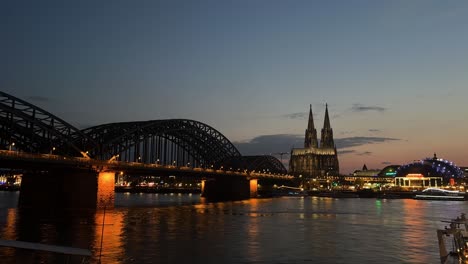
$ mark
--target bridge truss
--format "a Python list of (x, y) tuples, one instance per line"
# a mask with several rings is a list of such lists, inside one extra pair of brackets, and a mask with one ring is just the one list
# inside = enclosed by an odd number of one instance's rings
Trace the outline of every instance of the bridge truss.
[(180, 166), (184, 166), (207, 167), (213, 165), (218, 165), (228, 158), (241, 156), (239, 152), (233, 144), (223, 135), (212, 127), (197, 121), (182, 119), (171, 119), (167, 120), (160, 120), (136, 122), (113, 123), (92, 127), (82, 131), (89, 138), (98, 143), (98, 147), (88, 146), (83, 146), (91, 155), (103, 159), (113, 159), (123, 161), (162, 164)]
[(113, 160), (142, 163), (219, 169), (223, 168), (227, 169), (255, 171), (259, 172), (264, 170), (273, 173), (286, 173), (286, 168), (273, 156), (242, 156), (234, 145), (222, 134), (212, 127), (198, 121), (183, 119), (174, 119), (115, 123), (100, 125), (80, 130), (52, 114), (32, 104), (8, 94), (0, 91), (0, 148), (31, 153), (53, 154), (74, 157), (82, 156), (100, 160)]
[[(50, 113), (25, 101), (8, 94), (0, 91), (0, 147), (8, 149), (14, 148), (21, 151), (33, 153), (50, 153), (77, 156), (81, 155), (82, 152), (77, 143), (86, 136), (78, 129)], [(87, 140), (88, 144), (93, 144), (92, 140)]]

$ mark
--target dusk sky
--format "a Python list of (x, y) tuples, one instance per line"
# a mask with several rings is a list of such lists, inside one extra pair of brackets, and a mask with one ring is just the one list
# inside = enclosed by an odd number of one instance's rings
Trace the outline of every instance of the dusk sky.
[(382, 168), (389, 164), (402, 164), (437, 154), (462, 166), (468, 166), (468, 1), (395, 0), (381, 1), (284, 1), (262, 0), (162, 1), (103, 1), (32, 1), (5, 0), (0, 5), (0, 89), (41, 107), (80, 128), (114, 122), (178, 118), (192, 119), (211, 125), (236, 144), (242, 154), (265, 154), (290, 151), (291, 147), (303, 147), (309, 104), (312, 104), (318, 135), (323, 125), (325, 102), (329, 107), (330, 119), (338, 149), (341, 173), (349, 173), (367, 164), (367, 168)]

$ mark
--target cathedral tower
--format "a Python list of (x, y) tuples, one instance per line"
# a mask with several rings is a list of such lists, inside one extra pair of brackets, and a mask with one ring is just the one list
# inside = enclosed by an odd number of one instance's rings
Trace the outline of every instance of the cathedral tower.
[(305, 131), (305, 135), (304, 148), (312, 148), (310, 147), (316, 148), (318, 147), (317, 134), (316, 130), (314, 126), (313, 115), (311, 105), (310, 106), (309, 117), (308, 122), (308, 126), (306, 130)]
[(333, 131), (330, 124), (329, 116), (328, 111), (328, 107), (326, 103), (325, 117), (324, 120), (324, 125), (321, 131), (321, 136), (320, 147), (323, 148), (334, 148), (335, 146), (333, 136)]
[[(337, 151), (334, 142), (333, 135), (328, 112), (328, 105), (326, 105), (325, 114), (324, 125), (321, 131), (321, 137), (320, 146), (318, 143), (316, 130), (314, 126), (313, 115), (311, 106), (310, 106), (308, 123), (307, 128), (305, 131), (304, 148), (293, 148), (291, 151), (291, 156), (289, 164), (290, 173), (307, 182), (307, 179), (312, 178), (334, 176), (339, 176), (339, 165)], [(309, 188), (306, 185), (305, 188)]]

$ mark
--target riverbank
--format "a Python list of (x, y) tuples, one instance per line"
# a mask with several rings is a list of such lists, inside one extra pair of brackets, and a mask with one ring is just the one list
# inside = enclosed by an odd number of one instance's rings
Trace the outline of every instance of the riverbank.
[[(266, 198), (278, 196), (305, 196), (320, 197), (343, 198), (366, 198), (389, 199), (412, 199), (420, 192), (414, 191), (391, 191), (387, 190), (383, 191), (375, 191), (368, 189), (362, 189), (364, 190), (352, 191), (304, 191), (299, 193), (277, 192), (266, 191), (258, 190), (259, 198)], [(126, 186), (115, 186), (115, 193), (158, 193), (167, 194), (171, 193), (190, 194), (200, 194), (201, 190), (198, 188), (157, 188), (146, 186), (136, 186), (132, 187)], [(20, 191), (20, 186), (12, 186), (0, 185), (0, 191), (4, 191), (13, 192)], [(468, 197), (465, 193), (465, 200), (468, 200)]]
[(20, 186), (16, 185), (0, 185), (0, 191), (18, 191), (20, 190)]
[(354, 191), (311, 191), (307, 192), (307, 196), (325, 197), (340, 198), (369, 198), (392, 199), (412, 199), (419, 192), (409, 191), (375, 191), (367, 189), (362, 190)]
[(115, 186), (115, 192), (120, 193), (174, 193), (189, 194), (187, 193), (197, 194), (201, 193), (201, 190), (196, 188), (157, 188), (146, 186), (136, 186), (132, 187), (126, 186)]

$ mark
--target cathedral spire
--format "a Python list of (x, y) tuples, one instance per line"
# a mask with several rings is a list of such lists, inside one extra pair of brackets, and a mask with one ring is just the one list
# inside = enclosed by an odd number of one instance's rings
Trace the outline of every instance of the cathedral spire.
[(324, 124), (323, 128), (326, 129), (331, 129), (330, 120), (329, 121), (328, 106), (326, 102), (326, 108), (325, 113)]
[(310, 103), (309, 117), (308, 122), (308, 128), (306, 129), (311, 130), (315, 129), (314, 124), (312, 111), (312, 107)]
[(313, 116), (311, 104), (310, 106), (309, 115), (308, 124), (307, 128), (305, 132), (305, 138), (304, 147), (307, 148), (315, 147), (316, 148), (318, 147), (317, 134), (316, 130), (314, 126)]
[(326, 103), (325, 116), (324, 121), (324, 125), (321, 132), (321, 140), (320, 144), (322, 148), (334, 148), (335, 146), (333, 136), (333, 132), (331, 127), (330, 122), (328, 111), (328, 106)]

